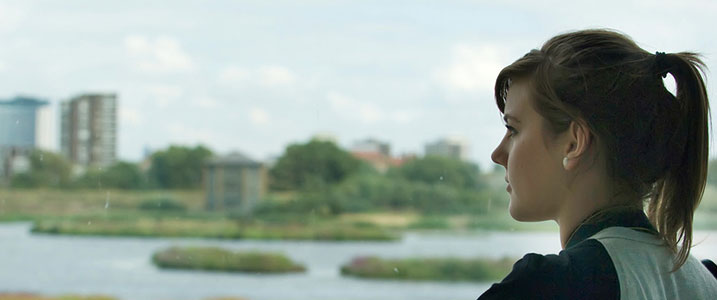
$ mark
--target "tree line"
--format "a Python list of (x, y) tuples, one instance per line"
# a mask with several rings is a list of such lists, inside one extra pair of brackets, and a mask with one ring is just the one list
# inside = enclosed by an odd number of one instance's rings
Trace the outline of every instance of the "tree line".
[[(418, 157), (381, 173), (331, 142), (312, 140), (307, 142), (289, 145), (284, 152), (268, 170), (269, 191), (257, 209), (267, 213), (306, 213), (333, 214), (382, 210), (414, 210), (418, 212), (437, 212), (454, 213), (459, 212), (484, 213), (496, 208), (507, 208), (507, 199), (502, 180), (502, 168), (494, 168), (489, 172), (482, 172), (474, 163), (436, 156)], [(196, 189), (202, 187), (202, 167), (213, 154), (209, 148), (201, 146), (173, 146), (154, 152), (145, 163), (119, 162), (104, 168), (90, 167), (82, 174), (74, 174), (71, 164), (61, 155), (41, 150), (32, 152), (29, 157), (30, 167), (27, 172), (15, 174), (10, 181), (11, 186), (21, 188), (86, 188), (141, 189)], [(708, 173), (708, 184), (717, 185), (717, 160), (711, 160)]]
[(212, 154), (212, 150), (200, 145), (195, 147), (177, 146), (171, 146), (166, 149), (154, 152), (148, 159), (148, 165), (143, 167), (144, 163), (138, 163), (119, 161), (108, 167), (89, 166), (81, 173), (76, 175), (70, 161), (60, 154), (42, 150), (34, 150), (29, 155), (29, 169), (25, 172), (13, 174), (9, 181), (11, 187), (24, 188), (63, 188), (67, 189), (78, 188), (149, 189), (195, 189), (201, 187), (202, 166)]
[(499, 192), (490, 186), (489, 181), (476, 164), (460, 160), (437, 156), (428, 156), (416, 158), (405, 162), (399, 166), (391, 167), (384, 173), (380, 173), (368, 164), (359, 160), (333, 143), (326, 141), (313, 140), (306, 143), (290, 145), (270, 170), (270, 188), (277, 192), (263, 201), (259, 211), (289, 213), (312, 213), (330, 215), (352, 212), (363, 212), (393, 210), (412, 210), (423, 213), (487, 212), (492, 207), (506, 206), (505, 191)]

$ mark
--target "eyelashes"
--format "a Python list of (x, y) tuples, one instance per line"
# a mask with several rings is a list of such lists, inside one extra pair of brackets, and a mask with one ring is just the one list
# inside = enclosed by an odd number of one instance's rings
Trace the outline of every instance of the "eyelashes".
[(511, 137), (518, 133), (517, 132), (514, 127), (511, 126), (506, 124), (505, 126), (508, 132), (508, 135)]

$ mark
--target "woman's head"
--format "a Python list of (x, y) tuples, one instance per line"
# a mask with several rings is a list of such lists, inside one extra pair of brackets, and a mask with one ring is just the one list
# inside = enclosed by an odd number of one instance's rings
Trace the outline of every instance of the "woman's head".
[(532, 97), (532, 88), (528, 79), (524, 77), (512, 79), (510, 90), (505, 93), (506, 100), (502, 111), (507, 131), (505, 136), (492, 155), (493, 160), (506, 168), (506, 180), (508, 184), (507, 190), (511, 198), (509, 209), (512, 217), (519, 221), (539, 221), (551, 219), (557, 219), (557, 214), (564, 205), (565, 196), (563, 192), (561, 181), (563, 170), (561, 163), (563, 150), (557, 149), (560, 143), (554, 143), (552, 138), (545, 139), (550, 135), (546, 129), (546, 120), (534, 108)]
[[(614, 188), (613, 201), (632, 201), (632, 203), (612, 203), (639, 205), (648, 200), (650, 218), (668, 243), (674, 248), (682, 237), (685, 247), (680, 250), (679, 263), (685, 259), (691, 240), (692, 215), (701, 197), (705, 185), (708, 154), (708, 135), (709, 107), (700, 69), (703, 65), (694, 53), (652, 54), (642, 49), (628, 37), (614, 31), (602, 30), (585, 30), (558, 35), (546, 42), (540, 50), (533, 50), (500, 72), (495, 85), (495, 95), (498, 106), (502, 113), (506, 113), (513, 86), (527, 87), (532, 109), (543, 118), (546, 145), (550, 145), (551, 138), (556, 137), (578, 124), (584, 125), (593, 141), (590, 145), (593, 161), (603, 167)], [(675, 96), (664, 87), (663, 79), (668, 72), (675, 78), (677, 89)], [(531, 191), (515, 191), (520, 194)]]

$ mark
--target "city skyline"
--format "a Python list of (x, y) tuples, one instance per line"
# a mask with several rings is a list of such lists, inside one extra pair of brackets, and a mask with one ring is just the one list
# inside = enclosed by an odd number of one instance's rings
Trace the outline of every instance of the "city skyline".
[[(70, 135), (78, 135), (72, 125), (77, 122), (77, 115), (82, 105), (86, 104), (82, 113), (89, 123), (84, 125), (86, 131), (90, 131), (90, 123), (98, 123), (103, 119), (108, 119), (114, 123), (116, 117), (114, 112), (117, 108), (117, 95), (112, 93), (86, 93), (76, 95), (59, 103), (59, 115), (55, 120), (47, 111), (48, 102), (28, 95), (16, 96), (10, 100), (0, 100), (0, 104), (23, 103), (27, 102), (32, 106), (44, 106), (43, 110), (37, 112), (37, 116), (32, 117), (42, 126), (37, 128), (37, 142), (30, 146), (37, 149), (53, 151), (62, 154), (74, 163), (85, 166), (91, 163), (91, 153), (83, 154), (86, 158), (78, 160), (76, 151), (70, 148), (78, 142), (70, 139)], [(339, 143), (337, 137), (328, 131), (314, 134), (299, 142), (307, 142), (315, 138), (330, 140), (349, 152), (377, 152), (389, 157), (399, 157), (407, 155), (430, 154), (428, 148), (436, 144), (449, 143), (460, 143), (462, 148), (458, 150), (440, 150), (434, 154), (443, 155), (456, 158), (466, 159), (465, 154), (469, 145), (465, 140), (454, 136), (445, 136), (433, 141), (427, 141), (422, 145), (423, 151), (416, 150), (408, 152), (392, 153), (391, 148), (391, 141), (380, 140), (370, 136), (344, 143)], [(106, 105), (94, 104), (95, 100), (103, 100), (107, 97), (112, 103), (109, 107), (112, 112), (111, 118), (103, 118), (105, 115), (98, 115), (93, 111), (103, 111)], [(114, 149), (111, 155), (101, 161), (100, 165), (107, 166), (115, 160)], [(47, 137), (58, 137), (59, 148), (51, 145)], [(268, 157), (263, 159), (251, 158), (257, 161), (265, 162), (276, 157)], [(116, 125), (108, 129), (113, 137), (116, 133)], [(235, 149), (225, 153), (215, 153), (219, 155), (225, 155), (243, 149)], [(212, 145), (208, 144), (200, 144), (211, 149)], [(115, 149), (114, 141), (109, 148)], [(23, 138), (25, 139), (36, 137), (35, 136)], [(452, 153), (441, 153), (448, 151)]]
[[(5, 80), (0, 89), (0, 98), (28, 95), (48, 100), (59, 123), (58, 103), (84, 93), (116, 93), (121, 104), (118, 110), (118, 159), (138, 162), (147, 148), (162, 149), (171, 144), (186, 145), (204, 144), (222, 155), (238, 149), (258, 161), (280, 155), (289, 143), (305, 142), (316, 133), (333, 132), (341, 146), (348, 149), (354, 141), (371, 137), (390, 142), (394, 153), (421, 152), (425, 144), (443, 137), (459, 136), (469, 142), (468, 160), (477, 162), (483, 170), (491, 168), (490, 154), (505, 131), (492, 95), (493, 82), (499, 70), (557, 33), (583, 28), (608, 27), (627, 33), (648, 51), (696, 51), (704, 54), (707, 67), (714, 70), (717, 42), (711, 36), (717, 4), (707, 1), (603, 1), (599, 3), (577, 3), (514, 1), (495, 3), (472, 1), (411, 2), (349, 1), (337, 3), (316, 0), (297, 3), (290, 1), (180, 1), (164, 2), (124, 1), (120, 2), (72, 1), (73, 5), (48, 1), (2, 1), (0, 9), (0, 74)], [(708, 72), (708, 93), (714, 96), (715, 84)], [(59, 150), (59, 137), (55, 137), (54, 148)]]

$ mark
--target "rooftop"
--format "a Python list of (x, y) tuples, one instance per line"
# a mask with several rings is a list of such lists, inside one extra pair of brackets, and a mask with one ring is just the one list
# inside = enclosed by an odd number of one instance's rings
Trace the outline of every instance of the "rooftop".
[(0, 105), (7, 105), (28, 106), (43, 106), (48, 104), (49, 102), (47, 101), (25, 96), (17, 96), (9, 100), (0, 100)]
[(249, 166), (261, 166), (261, 163), (253, 160), (247, 156), (239, 152), (233, 152), (226, 155), (219, 156), (215, 156), (211, 158), (207, 161), (207, 165), (211, 166), (224, 165)]

